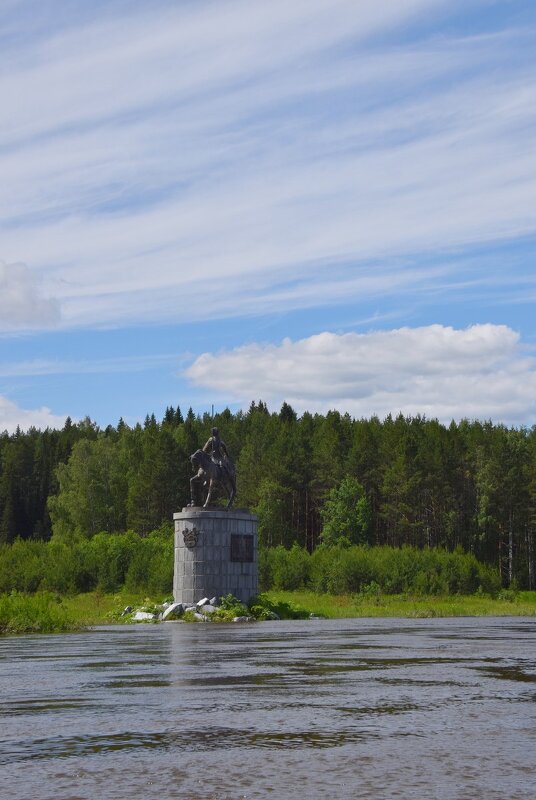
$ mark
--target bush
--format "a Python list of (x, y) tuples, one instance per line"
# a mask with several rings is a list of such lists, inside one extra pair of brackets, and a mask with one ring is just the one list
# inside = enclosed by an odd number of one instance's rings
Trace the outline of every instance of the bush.
[[(271, 588), (285, 590), (307, 589), (335, 594), (360, 594), (370, 585), (378, 586), (385, 594), (470, 594), (478, 591), (496, 595), (501, 589), (498, 573), (462, 550), (422, 549), (406, 546), (401, 548), (354, 546), (342, 538), (335, 546), (321, 545), (311, 555), (295, 543), (289, 550), (281, 546), (260, 550), (259, 566), (261, 591)], [(143, 538), (131, 531), (123, 534), (99, 533), (91, 539), (52, 540), (48, 543), (30, 540), (17, 540), (11, 545), (0, 545), (0, 593), (19, 592), (31, 593), (42, 590), (65, 594), (92, 591), (114, 592), (124, 587), (133, 593), (164, 594), (171, 591), (173, 582), (173, 536), (171, 526), (164, 526)]]
[(21, 592), (34, 592), (38, 590), (45, 574), (47, 545), (43, 542), (30, 540), (26, 541), (18, 539), (11, 545), (0, 545), (0, 593), (10, 592), (14, 590)]
[(308, 585), (309, 569), (309, 564), (310, 558), (308, 552), (295, 543), (290, 550), (287, 550), (281, 545), (268, 551), (268, 555), (270, 567), (269, 571), (270, 575), (271, 584), (274, 588), (289, 590), (303, 588)]
[(44, 574), (39, 588), (66, 594), (89, 591), (95, 587), (95, 583), (85, 556), (83, 545), (76, 546), (53, 540), (48, 544), (44, 557)]
[(97, 589), (106, 592), (116, 591), (126, 586), (131, 592), (157, 594), (170, 592), (173, 581), (173, 534), (170, 526), (165, 526), (142, 538), (132, 531), (120, 534), (99, 533), (90, 539), (51, 540), (47, 543), (29, 540), (17, 540), (11, 545), (0, 545), (0, 593), (8, 593), (13, 590), (29, 593), (44, 590), (65, 594), (91, 591)]
[(146, 591), (152, 594), (166, 593), (172, 590), (173, 582), (174, 558), (174, 548), (173, 535), (166, 529), (160, 529), (153, 532), (143, 539), (138, 539), (139, 545), (130, 562), (125, 577), (125, 587), (132, 591)]
[(28, 596), (15, 591), (8, 595), (0, 595), (0, 634), (7, 633), (20, 633), (37, 632), (46, 633), (73, 630), (81, 627), (69, 617), (55, 597), (49, 593), (41, 593)]
[(260, 620), (265, 620), (278, 618), (281, 619), (304, 619), (310, 617), (310, 612), (302, 608), (283, 601), (276, 601), (270, 600), (265, 594), (260, 594), (250, 602), (249, 611), (254, 618)]
[[(375, 579), (375, 575), (369, 553), (369, 549), (360, 546), (348, 547), (339, 545), (331, 548), (325, 547), (315, 552), (311, 558), (312, 562), (311, 572), (315, 575), (315, 588), (320, 591), (337, 594), (360, 592), (363, 585), (368, 584)], [(316, 564), (318, 551), (320, 556), (318, 565)]]
[(335, 594), (362, 593), (372, 586), (378, 591), (388, 594), (470, 594), (476, 592), (496, 593), (500, 585), (498, 573), (481, 563), (472, 555), (459, 550), (452, 553), (442, 549), (420, 549), (409, 546), (398, 548), (386, 547), (351, 546), (340, 542), (334, 546), (321, 545), (311, 555), (296, 545), (289, 551), (281, 546), (262, 553), (262, 587), (289, 590), (304, 588)]

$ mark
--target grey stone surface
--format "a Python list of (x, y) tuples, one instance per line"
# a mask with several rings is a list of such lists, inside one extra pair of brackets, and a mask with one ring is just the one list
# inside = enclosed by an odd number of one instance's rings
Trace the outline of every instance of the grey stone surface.
[(156, 619), (157, 615), (147, 612), (141, 611), (137, 611), (132, 617), (133, 621), (147, 621)]
[[(258, 592), (257, 541), (257, 517), (241, 509), (226, 510), (222, 508), (205, 509), (188, 507), (174, 515), (175, 536), (174, 587), (174, 601), (193, 606), (199, 606), (201, 597), (204, 604), (216, 605), (219, 598), (230, 593), (247, 604)], [(253, 537), (253, 559), (249, 562), (236, 562), (231, 560), (231, 535), (239, 533)], [(196, 545), (187, 547), (183, 534), (185, 530), (191, 531), (194, 527), (198, 533)]]
[(198, 607), (200, 612), (206, 615), (207, 614), (211, 614), (217, 611), (217, 607), (208, 603), (200, 607)]
[(182, 615), (184, 612), (184, 607), (182, 603), (170, 603), (165, 609), (163, 613), (162, 618), (164, 620), (173, 615)]

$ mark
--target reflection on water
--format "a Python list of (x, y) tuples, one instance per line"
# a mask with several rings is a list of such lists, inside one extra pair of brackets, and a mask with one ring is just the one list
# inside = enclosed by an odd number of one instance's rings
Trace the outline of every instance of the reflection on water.
[(234, 800), (238, 798), (417, 798), (458, 799), (529, 798), (536, 793), (535, 744), (536, 621), (528, 619), (360, 620), (274, 622), (240, 626), (191, 626), (176, 624), (101, 629), (81, 634), (41, 637), (31, 636), (0, 639), (0, 767), (2, 800), (84, 800), (88, 798), (173, 798)]

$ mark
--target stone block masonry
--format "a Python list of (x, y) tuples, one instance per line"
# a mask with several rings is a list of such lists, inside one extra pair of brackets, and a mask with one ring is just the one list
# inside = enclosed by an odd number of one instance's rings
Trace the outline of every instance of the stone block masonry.
[(202, 597), (221, 597), (230, 594), (247, 604), (258, 592), (257, 531), (258, 518), (249, 512), (237, 509), (205, 509), (197, 507), (188, 507), (174, 514), (175, 539), (174, 560), (174, 602), (193, 605)]

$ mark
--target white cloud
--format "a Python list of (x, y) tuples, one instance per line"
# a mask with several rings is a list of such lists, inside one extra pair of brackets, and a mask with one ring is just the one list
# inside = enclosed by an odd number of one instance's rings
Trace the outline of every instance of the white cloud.
[(406, 415), (423, 414), (446, 422), (466, 417), (502, 421), (514, 424), (529, 424), (536, 421), (536, 359), (524, 352), (519, 335), (507, 326), (484, 324), (458, 330), (440, 325), (375, 332), (338, 334), (326, 332), (294, 342), (287, 338), (279, 345), (248, 344), (230, 351), (202, 354), (184, 373), (193, 384), (245, 404), (258, 397), (272, 404), (280, 404), (284, 399), (299, 411), (325, 412), (333, 407), (356, 417), (402, 413)]
[(10, 330), (16, 328), (34, 328), (45, 327), (58, 323), (60, 314), (58, 302), (54, 299), (45, 297), (42, 292), (38, 281), (25, 264), (16, 263), (7, 264), (0, 261), (0, 330)]
[[(6, 123), (0, 132), (0, 217), (3, 221), (0, 257), (25, 262), (42, 275), (44, 291), (61, 302), (63, 326), (181, 320), (186, 317), (263, 312), (268, 302), (279, 310), (362, 296), (364, 269), (389, 292), (431, 285), (423, 271), (399, 262), (397, 282), (389, 259), (405, 258), (534, 233), (536, 229), (536, 146), (532, 132), (536, 123), (536, 85), (530, 30), (507, 30), (497, 35), (465, 37), (451, 33), (406, 36), (414, 21), (430, 25), (438, 11), (445, 15), (467, 3), (400, 0), (380, 3), (369, 0), (274, 0), (270, 3), (232, 2), (177, 4), (110, 4), (110, 13), (86, 13), (85, 25), (60, 26), (26, 40), (23, 29), (0, 53), (0, 95)], [(300, 283), (282, 297), (279, 283), (290, 276)], [(329, 284), (323, 278), (327, 264), (333, 267)]]
[(18, 426), (22, 430), (26, 430), (32, 426), (39, 429), (52, 428), (59, 428), (63, 427), (66, 417), (52, 414), (49, 408), (43, 407), (36, 409), (23, 409), (13, 402), (4, 396), (0, 395), (0, 433), (6, 430), (10, 433), (14, 433)]

